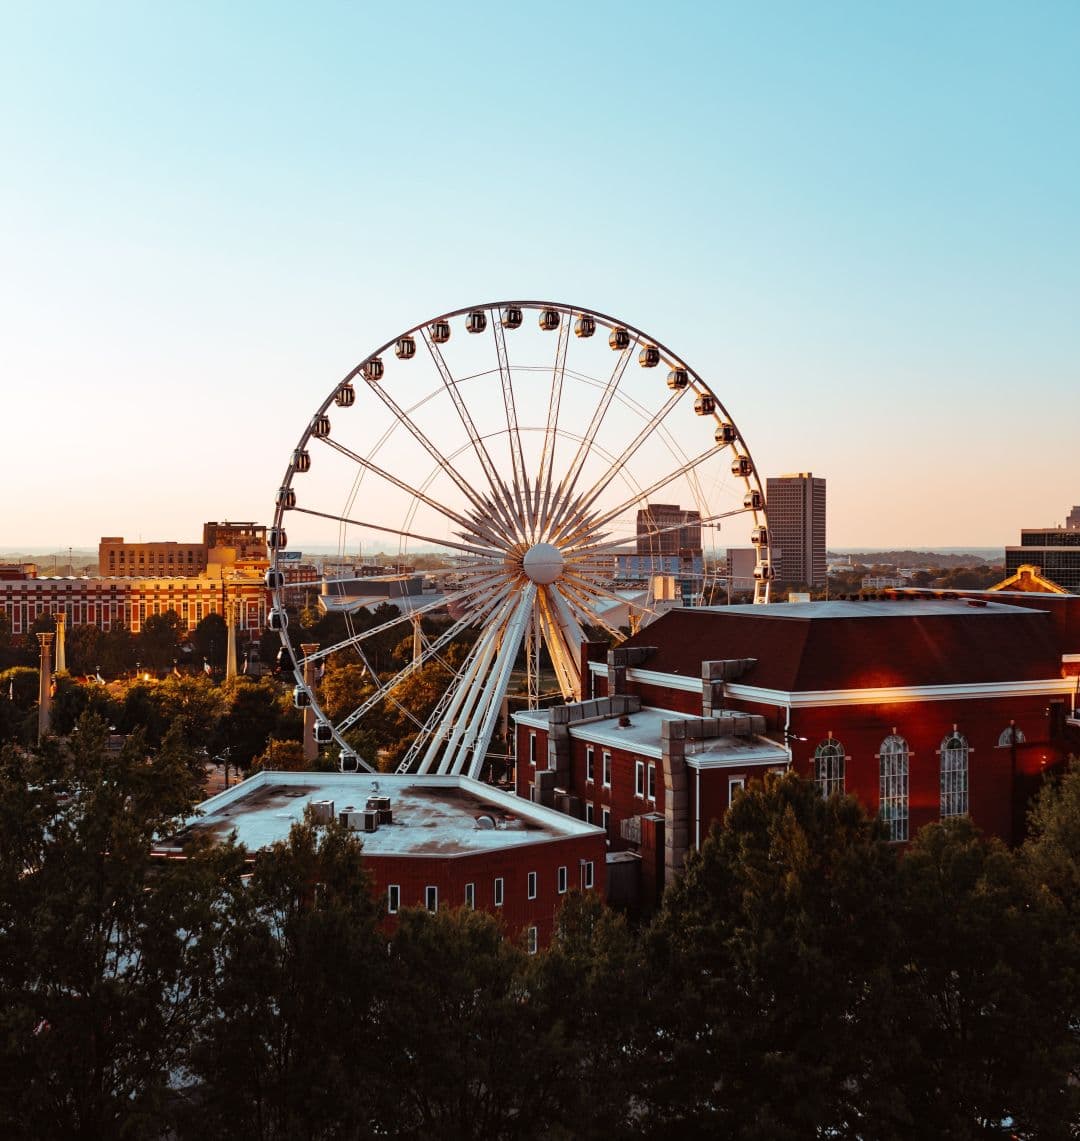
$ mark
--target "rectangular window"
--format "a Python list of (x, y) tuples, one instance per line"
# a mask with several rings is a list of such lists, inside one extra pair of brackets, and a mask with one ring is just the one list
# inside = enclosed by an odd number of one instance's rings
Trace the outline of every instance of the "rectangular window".
[(475, 883), (471, 882), (465, 885), (465, 907), (469, 909), (475, 909)]
[(425, 889), (425, 905), (428, 911), (435, 912), (438, 910), (438, 887), (429, 885)]
[(594, 807), (592, 803), (586, 803), (585, 807), (586, 817), (586, 822), (590, 824), (594, 823)]
[(586, 749), (585, 759), (586, 781), (590, 783), (594, 782), (595, 776), (595, 750), (593, 746), (589, 745)]
[(538, 943), (538, 929), (534, 926), (530, 926), (527, 930), (527, 950), (528, 954), (533, 955), (537, 953)]
[(655, 764), (649, 763), (647, 773), (647, 798), (651, 801), (655, 802), (656, 798), (656, 768)]
[(610, 834), (610, 810), (605, 807), (602, 811), (602, 815), (601, 824), (604, 830)]
[(593, 861), (582, 861), (583, 875), (583, 887), (587, 890), (592, 889), (594, 885), (594, 866)]
[(538, 877), (536, 871), (530, 871), (527, 877), (527, 899), (532, 900), (537, 898)]
[(396, 884), (392, 884), (388, 886), (388, 897), (387, 908), (389, 914), (394, 914), (398, 912), (400, 905), (400, 885)]
[(503, 877), (496, 877), (494, 880), (494, 906), (499, 907), (503, 906), (504, 896), (504, 881)]
[(537, 748), (537, 740), (535, 732), (529, 732), (529, 762), (532, 766), (536, 764)]
[(602, 755), (602, 762), (603, 770), (602, 774), (603, 780), (603, 787), (610, 788), (612, 783), (611, 753), (605, 750)]
[(738, 792), (740, 792), (745, 786), (745, 778), (741, 777), (731, 777), (728, 781), (728, 804), (730, 806)]
[(639, 798), (644, 797), (645, 791), (645, 763), (639, 760), (635, 762), (635, 796)]
[(557, 876), (558, 893), (562, 894), (566, 893), (568, 885), (568, 870), (566, 866), (559, 866)]

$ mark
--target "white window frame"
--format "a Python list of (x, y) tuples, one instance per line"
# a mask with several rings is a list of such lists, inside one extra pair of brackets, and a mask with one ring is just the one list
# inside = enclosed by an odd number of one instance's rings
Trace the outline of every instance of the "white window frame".
[(846, 788), (846, 762), (847, 758), (843, 744), (831, 737), (817, 745), (814, 754), (814, 780), (821, 794), (825, 799), (834, 792), (844, 795)]
[(746, 779), (744, 776), (728, 777), (728, 806), (730, 807), (733, 801), (736, 792), (745, 789)]
[(465, 907), (471, 910), (475, 910), (475, 882), (469, 882), (465, 884)]
[(438, 889), (437, 885), (427, 885), (425, 888), (425, 907), (429, 912), (436, 913), (438, 910)]
[(534, 956), (538, 950), (538, 930), (536, 926), (529, 926), (527, 929), (527, 953)]
[(594, 886), (594, 862), (590, 860), (586, 860), (582, 862), (583, 874), (583, 886), (585, 890), (591, 890)]
[(645, 795), (645, 763), (641, 760), (635, 760), (635, 798), (643, 799)]
[(605, 832), (606, 833), (610, 833), (610, 824), (611, 812), (608, 807), (603, 807), (601, 814), (601, 825)]
[(585, 807), (585, 815), (586, 823), (590, 824), (594, 823), (595, 812), (594, 805), (590, 802), (586, 802)]
[(1002, 732), (998, 739), (997, 746), (1003, 748), (1007, 748), (1026, 743), (1026, 737), (1022, 729), (1012, 721)]
[(535, 731), (530, 731), (529, 736), (528, 750), (529, 756), (529, 764), (535, 767), (537, 752), (537, 735)]
[(966, 737), (955, 730), (942, 740), (939, 751), (940, 761), (940, 816), (942, 820), (968, 815), (969, 809), (969, 779), (971, 747)]
[(646, 787), (647, 793), (647, 799), (651, 802), (655, 803), (656, 799), (656, 789), (657, 785), (656, 778), (656, 765), (653, 763), (649, 763), (647, 769), (647, 783)]
[(595, 779), (595, 747), (587, 744), (585, 752), (585, 774), (587, 783), (594, 783)]
[(530, 900), (536, 900), (538, 891), (538, 875), (536, 871), (531, 871), (527, 873), (527, 898)]
[(612, 786), (612, 759), (611, 752), (607, 750), (603, 750), (602, 755), (602, 787), (610, 789)]
[(400, 908), (400, 884), (389, 884), (387, 890), (387, 906), (388, 914), (396, 914)]
[(557, 888), (558, 894), (565, 894), (568, 889), (568, 870), (567, 866), (559, 866), (557, 873)]
[(889, 842), (904, 842), (909, 839), (910, 749), (906, 740), (897, 734), (891, 734), (883, 740), (878, 753), (879, 767), (879, 818), (885, 823)]
[(493, 904), (496, 908), (504, 906), (505, 886), (503, 877), (495, 877), (493, 887)]

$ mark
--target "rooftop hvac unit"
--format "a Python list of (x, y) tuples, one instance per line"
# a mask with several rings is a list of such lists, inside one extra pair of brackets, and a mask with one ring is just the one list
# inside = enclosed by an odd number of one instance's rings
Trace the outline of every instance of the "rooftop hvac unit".
[(356, 809), (352, 806), (348, 806), (337, 815), (341, 825), (352, 830), (363, 830), (364, 826), (364, 813)]
[(379, 822), (379, 811), (367, 809), (362, 813), (363, 825), (363, 831), (369, 833), (373, 833), (378, 830)]
[(334, 801), (329, 799), (317, 800), (311, 802), (314, 822), (318, 824), (327, 824), (331, 823), (334, 817)]

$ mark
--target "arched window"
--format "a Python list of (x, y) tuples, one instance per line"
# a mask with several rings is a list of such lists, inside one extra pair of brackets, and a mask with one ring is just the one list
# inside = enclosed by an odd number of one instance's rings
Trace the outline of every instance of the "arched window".
[(940, 815), (942, 820), (968, 813), (968, 761), (970, 749), (967, 739), (955, 731), (943, 740), (940, 749)]
[(1010, 723), (1001, 733), (998, 740), (998, 747), (1008, 747), (1024, 743), (1026, 739), (1022, 730), (1013, 723)]
[(815, 750), (815, 778), (819, 791), (826, 798), (834, 792), (842, 795), (845, 791), (845, 753), (843, 745), (832, 737), (818, 744)]
[(909, 749), (907, 741), (894, 733), (882, 742), (879, 753), (880, 772), (879, 815), (886, 825), (889, 841), (906, 841), (908, 837), (909, 789)]

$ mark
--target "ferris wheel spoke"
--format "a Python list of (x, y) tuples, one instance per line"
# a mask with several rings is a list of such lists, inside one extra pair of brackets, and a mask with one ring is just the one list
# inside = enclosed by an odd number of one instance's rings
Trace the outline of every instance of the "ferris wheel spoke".
[[(535, 531), (535, 510), (531, 500), (520, 431), (504, 329), (499, 309), (489, 310), (490, 322), (495, 340), (512, 463), (514, 492), (523, 518), (528, 520), (532, 531)], [(522, 496), (527, 501), (528, 509), (522, 501)]]
[(607, 634), (618, 642), (622, 642), (626, 636), (610, 624), (596, 608), (595, 603), (600, 600), (590, 594), (569, 576), (564, 576), (561, 586), (564, 597), (584, 626), (596, 626), (602, 628)]
[(521, 600), (511, 599), (507, 608), (502, 612), (499, 622), (491, 627), (478, 668), (471, 679), (465, 699), (456, 716), (437, 766), (438, 773), (460, 773), (469, 751), (474, 745), (495, 689), (498, 665), (512, 618), (517, 612)]
[[(605, 543), (596, 543), (586, 540), (578, 545), (568, 547), (564, 553), (568, 559), (577, 557), (583, 554), (591, 556), (624, 549), (626, 545), (626, 540), (616, 540)], [(728, 518), (752, 513), (750, 508), (741, 507), (728, 511), (705, 516), (694, 522), (703, 526), (721, 521)], [(687, 524), (678, 523), (668, 526), (651, 528), (647, 537), (651, 540), (658, 536), (683, 529)]]
[(537, 500), (543, 494), (543, 504), (540, 516), (540, 528), (546, 532), (548, 526), (552, 492), (552, 475), (568, 348), (571, 323), (568, 319), (560, 323), (548, 408), (542, 451), (536, 484)]
[(373, 522), (354, 519), (348, 516), (306, 508), (298, 505), (292, 511), (349, 525), (395, 535), (402, 538), (410, 538), (440, 546), (448, 547), (484, 557), (500, 560), (504, 554), (496, 549), (454, 542), (444, 538), (439, 538), (423, 534), (391, 527)]
[(455, 682), (432, 714), (425, 732), (427, 743), (418, 771), (445, 771), (452, 753), (465, 730), (468, 719), (486, 678), (501, 629), (512, 610), (514, 603), (513, 596), (507, 596), (491, 618), (466, 660)]
[(468, 519), (403, 481), (334, 439), (327, 437), (324, 442), (329, 446), (356, 463), (365, 470), (377, 476), (469, 531), (475, 532), (478, 538), (493, 545), (500, 539), (489, 529), (480, 530), (481, 525), (475, 520)]
[[(357, 632), (349, 637), (318, 650), (303, 658), (304, 662), (318, 662), (338, 652), (354, 647), (395, 627), (411, 621), (428, 613), (474, 596), (483, 589), (486, 584), (483, 580), (452, 594), (443, 596), (416, 609), (404, 610), (396, 617), (369, 629)], [(490, 575), (486, 582), (494, 584), (499, 580)]]
[(458, 621), (439, 637), (422, 650), (421, 655), (412, 661), (396, 674), (385, 682), (356, 709), (335, 726), (339, 732), (343, 732), (359, 720), (405, 680), (429, 662), (435, 654), (476, 621), (482, 619), (495, 605), (501, 595), (492, 600), (491, 606), (483, 608), (479, 614), (471, 614)]
[(637, 341), (633, 339), (621, 353), (600, 397), (592, 418), (565, 476), (558, 486), (555, 495), (555, 509), (552, 516), (551, 529), (561, 525), (566, 510), (571, 506), (578, 478), (636, 347)]
[(415, 422), (397, 403), (389, 394), (383, 386), (377, 383), (368, 383), (368, 389), (374, 392), (398, 421), (428, 453), (442, 471), (446, 473), (465, 496), (482, 515), (488, 513), (489, 508), (473, 489), (468, 482), (457, 470), (430, 439), (423, 433)]
[[(577, 532), (570, 532), (559, 537), (565, 541), (578, 541), (612, 522), (625, 512), (653, 496), (657, 492), (682, 477), (691, 475), (700, 464), (716, 456), (717, 448), (713, 446), (678, 467), (646, 488), (641, 489), (614, 508), (608, 509), (601, 515), (588, 518)], [(585, 503), (583, 510), (587, 509), (589, 503)]]
[[(568, 612), (557, 590), (549, 586), (539, 592), (538, 596), (545, 640), (564, 698), (571, 700), (580, 699), (580, 664), (578, 660), (578, 649), (583, 639), (579, 625)], [(575, 630), (578, 635), (575, 641)]]
[(642, 602), (632, 601), (622, 597), (618, 594), (593, 582), (589, 582), (577, 576), (570, 575), (567, 579), (586, 593), (598, 599), (606, 599), (622, 605), (626, 605), (628, 609), (637, 610), (649, 615), (654, 619), (660, 617), (663, 612), (655, 609)]
[(502, 703), (533, 607), (537, 588), (531, 581), (522, 591), (516, 607), (503, 632), (497, 655), (493, 664), (491, 684), (485, 688), (482, 702), (478, 707), (480, 719), (476, 732), (472, 733), (461, 743), (454, 771), (464, 772), (472, 779), (479, 778), (502, 707)]
[(423, 331), (424, 339), (433, 361), (471, 443), (474, 452), (481, 465), (490, 488), (495, 506), (504, 517), (504, 522), (509, 527), (508, 536), (515, 535), (520, 526), (506, 506), (511, 500), (511, 494), (495, 467), (458, 388), (457, 383), (441, 351), (431, 336), (430, 330), (425, 327)]
[[(668, 416), (688, 389), (674, 391), (657, 412), (644, 424), (639, 433), (614, 463), (608, 468), (600, 479), (580, 497), (577, 508), (577, 513), (585, 513), (630, 461), (647, 439), (653, 435), (657, 428)], [(564, 527), (554, 535), (556, 541), (562, 538)], [(715, 454), (715, 448), (710, 450), (709, 455)], [(703, 456), (695, 462), (701, 462)]]

